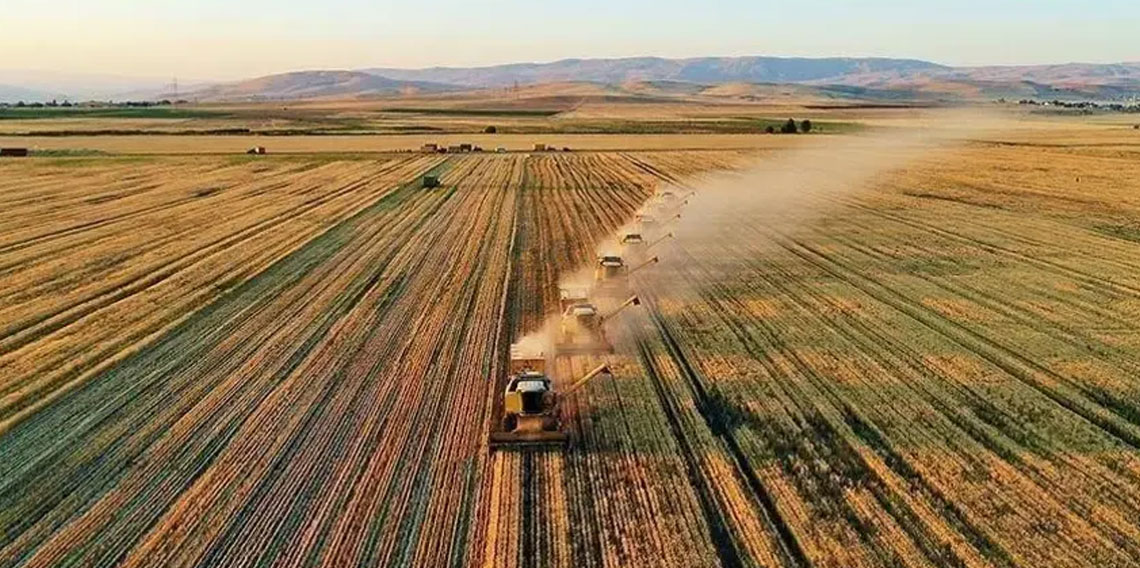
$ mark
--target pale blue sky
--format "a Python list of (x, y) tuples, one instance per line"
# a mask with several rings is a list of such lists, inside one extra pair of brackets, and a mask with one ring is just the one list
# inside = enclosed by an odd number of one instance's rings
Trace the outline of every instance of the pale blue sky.
[(748, 55), (914, 57), (953, 65), (1139, 61), (1140, 57), (1140, 0), (975, 0), (919, 1), (891, 0), (837, 1), (707, 0), (701, 3), (672, 0), (586, 0), (575, 2), (496, 0), (477, 2), (459, 0), (381, 1), (345, 0), (4, 0), (0, 12), (0, 67), (145, 76), (227, 79), (309, 68), (417, 67), (437, 65), (465, 66), (574, 57)]

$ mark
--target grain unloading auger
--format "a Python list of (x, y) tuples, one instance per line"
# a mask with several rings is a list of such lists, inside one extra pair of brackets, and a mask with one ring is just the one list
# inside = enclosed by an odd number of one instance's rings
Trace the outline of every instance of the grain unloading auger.
[(520, 357), (513, 349), (510, 364), (510, 375), (503, 399), (503, 416), (500, 429), (491, 433), (489, 441), (491, 449), (558, 447), (564, 446), (570, 438), (562, 429), (559, 406), (560, 399), (574, 393), (592, 379), (603, 374), (610, 375), (608, 365), (600, 365), (578, 379), (567, 388), (558, 393), (554, 390), (552, 381), (545, 372), (545, 360), (542, 354)]
[(593, 303), (578, 303), (567, 307), (563, 313), (559, 328), (559, 332), (555, 347), (555, 356), (572, 355), (600, 355), (614, 352), (614, 348), (607, 338), (605, 328), (606, 322), (630, 306), (637, 306), (641, 303), (638, 296), (633, 296), (605, 315), (601, 314)]

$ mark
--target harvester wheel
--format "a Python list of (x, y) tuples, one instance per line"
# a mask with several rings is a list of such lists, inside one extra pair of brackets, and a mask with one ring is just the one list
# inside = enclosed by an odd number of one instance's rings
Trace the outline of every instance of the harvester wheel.
[(517, 427), (517, 422), (518, 420), (516, 415), (510, 414), (504, 417), (502, 422), (504, 431), (509, 432), (514, 431)]
[(542, 422), (542, 426), (544, 431), (554, 431), (558, 429), (558, 419), (552, 416), (548, 416), (543, 418)]

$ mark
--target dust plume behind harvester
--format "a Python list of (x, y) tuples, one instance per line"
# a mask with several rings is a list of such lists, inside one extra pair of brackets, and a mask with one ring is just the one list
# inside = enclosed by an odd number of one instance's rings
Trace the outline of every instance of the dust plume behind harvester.
[(541, 352), (526, 351), (516, 345), (511, 348), (511, 357), (508, 369), (509, 375), (502, 401), (502, 415), (498, 429), (490, 434), (489, 442), (492, 449), (562, 447), (569, 441), (569, 437), (562, 427), (560, 412), (560, 399), (570, 395), (598, 376), (610, 374), (609, 367), (604, 364), (597, 366), (588, 373), (577, 379), (568, 387), (560, 392), (555, 389), (553, 380), (548, 374), (545, 354)]

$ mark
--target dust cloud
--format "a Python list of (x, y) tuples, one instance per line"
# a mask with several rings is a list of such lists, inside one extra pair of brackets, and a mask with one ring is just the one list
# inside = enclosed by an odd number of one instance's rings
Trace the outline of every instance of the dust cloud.
[(951, 155), (948, 150), (997, 126), (996, 118), (982, 113), (957, 111), (934, 116), (916, 126), (882, 128), (860, 135), (821, 137), (806, 145), (786, 151), (779, 151), (747, 165), (739, 170), (710, 176), (686, 186), (662, 189), (676, 193), (694, 192), (678, 220), (670, 226), (677, 244), (684, 246), (697, 244), (711, 237), (719, 238), (744, 224), (763, 222), (767, 226), (787, 231), (813, 224), (837, 209), (843, 201), (867, 189), (878, 176), (910, 167), (922, 159)]
[[(639, 272), (631, 282), (635, 291), (644, 291), (665, 300), (679, 300), (695, 291), (692, 287), (728, 276), (736, 256), (765, 250), (763, 239), (754, 229), (790, 233), (816, 225), (828, 215), (835, 214), (853, 197), (868, 189), (878, 176), (908, 168), (921, 160), (953, 155), (947, 151), (1008, 123), (1006, 119), (980, 111), (956, 111), (932, 112), (903, 126), (876, 128), (862, 134), (838, 136), (809, 135), (793, 148), (775, 151), (733, 171), (706, 176), (682, 185), (663, 185), (630, 222), (599, 243), (597, 255), (622, 255), (631, 267), (652, 256), (660, 257), (658, 265)], [(543, 326), (520, 340), (551, 355), (559, 317), (554, 313)], [(562, 289), (592, 290), (593, 265), (562, 277)], [(639, 233), (646, 241), (638, 254), (620, 241), (628, 233)], [(646, 214), (656, 221), (652, 226), (641, 222)], [(747, 246), (732, 246), (740, 239), (748, 239)], [(662, 198), (668, 191), (673, 198)]]

